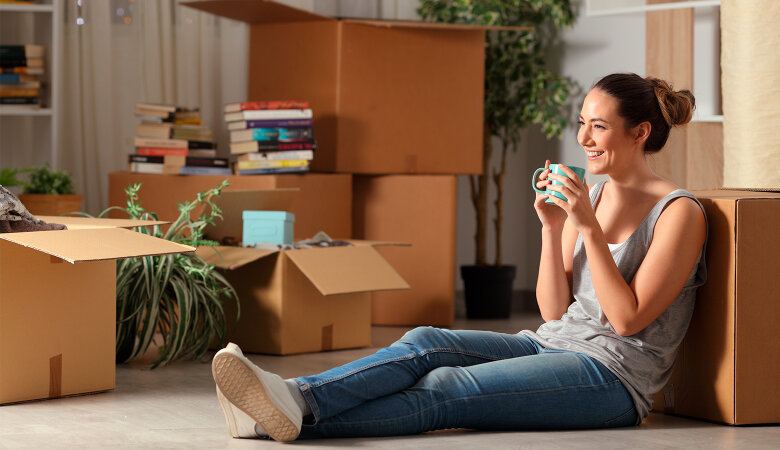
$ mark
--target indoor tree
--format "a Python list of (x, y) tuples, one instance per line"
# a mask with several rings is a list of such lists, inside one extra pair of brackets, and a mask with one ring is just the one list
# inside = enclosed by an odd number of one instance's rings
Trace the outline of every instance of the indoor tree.
[[(569, 117), (569, 99), (574, 87), (573, 82), (549, 69), (545, 60), (545, 49), (554, 37), (556, 30), (573, 24), (574, 14), (570, 0), (422, 0), (417, 12), (426, 21), (494, 26), (529, 27), (521, 30), (486, 30), (485, 57), (483, 150), (483, 174), (469, 176), (472, 203), (476, 213), (476, 249), (475, 266), (489, 266), (487, 259), (488, 196), (491, 180), (496, 189), (495, 212), (495, 262), (491, 266), (502, 267), (503, 188), (508, 152), (516, 150), (523, 130), (533, 124), (537, 124), (548, 138), (560, 137)], [(490, 162), (494, 149), (501, 152), (499, 167), (491, 167)], [(498, 150), (493, 147), (494, 135), (501, 142)]]

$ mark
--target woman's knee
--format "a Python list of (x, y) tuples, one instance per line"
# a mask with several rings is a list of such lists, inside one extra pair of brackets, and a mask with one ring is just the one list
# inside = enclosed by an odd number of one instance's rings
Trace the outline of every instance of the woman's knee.
[(427, 348), (433, 344), (441, 340), (440, 337), (444, 332), (442, 329), (429, 326), (422, 326), (413, 329), (405, 333), (396, 343), (401, 344), (411, 345), (416, 347)]

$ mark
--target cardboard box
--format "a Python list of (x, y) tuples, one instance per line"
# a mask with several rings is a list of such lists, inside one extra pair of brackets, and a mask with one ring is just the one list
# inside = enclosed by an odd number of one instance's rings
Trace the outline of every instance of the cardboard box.
[(401, 291), (377, 292), (372, 295), (372, 323), (384, 325), (422, 325), (451, 326), (454, 320), (455, 290), (456, 191), (456, 180), (454, 176), (393, 175), (389, 176), (355, 176), (353, 196), (353, 229), (355, 238), (363, 239), (412, 243), (411, 248), (382, 247), (379, 251), (411, 286), (411, 290)]
[[(138, 193), (143, 208), (156, 213), (161, 220), (174, 221), (178, 216), (177, 203), (194, 199), (197, 193), (217, 186), (222, 180), (227, 179), (231, 185), (223, 192), (242, 190), (299, 189), (287, 210), (295, 215), (295, 235), (301, 237), (311, 237), (321, 230), (332, 236), (351, 237), (352, 185), (352, 176), (347, 174), (264, 175), (260, 176), (222, 176), (200, 175), (188, 176), (174, 175), (142, 174), (126, 172), (114, 172), (109, 175), (109, 204), (123, 206), (127, 203), (124, 188), (135, 183), (143, 183)], [(235, 219), (225, 215), (224, 221), (234, 219), (239, 233), (241, 228), (241, 209)], [(260, 209), (247, 204), (245, 209)]]
[(120, 258), (195, 251), (193, 248), (121, 228), (135, 225), (161, 223), (123, 220), (41, 217), (48, 222), (66, 223), (68, 230), (0, 234), (0, 377), (0, 404), (65, 396), (113, 389), (115, 381), (116, 259)]
[(248, 100), (298, 99), (310, 101), (314, 116), (314, 133), (318, 146), (311, 166), (314, 171), (374, 174), (405, 173), (471, 174), (482, 173), (482, 161), (485, 29), (492, 27), (449, 25), (412, 21), (387, 21), (328, 17), (271, 1), (227, 0), (182, 3), (187, 6), (250, 24)]
[(238, 322), (229, 322), (235, 316), (236, 304), (229, 302), (224, 306), (228, 320), (228, 339), (240, 345), (245, 352), (267, 353), (282, 355), (369, 346), (371, 342), (371, 291), (383, 289), (406, 289), (408, 285), (369, 243), (356, 242), (356, 246), (277, 251), (238, 247), (200, 247), (196, 253), (208, 262), (216, 265), (236, 290), (240, 302), (241, 314)]
[(780, 313), (780, 193), (716, 190), (693, 192), (705, 207), (709, 224), (709, 236), (707, 254), (708, 282), (699, 289), (693, 318), (680, 350), (671, 379), (662, 391), (655, 396), (654, 409), (660, 411), (736, 425), (771, 423), (780, 423), (780, 339), (777, 332), (777, 323)]

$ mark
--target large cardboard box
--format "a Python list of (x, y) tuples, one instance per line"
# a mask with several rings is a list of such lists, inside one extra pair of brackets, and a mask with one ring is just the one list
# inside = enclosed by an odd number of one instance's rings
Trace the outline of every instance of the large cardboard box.
[(47, 221), (67, 224), (69, 230), (0, 234), (0, 358), (0, 404), (65, 396), (113, 389), (115, 381), (116, 259), (120, 258), (195, 251), (193, 248), (121, 228), (144, 224), (161, 223), (124, 220), (41, 217)]
[(680, 350), (671, 379), (663, 390), (655, 396), (654, 408), (660, 411), (736, 425), (780, 422), (780, 341), (777, 324), (780, 310), (780, 193), (716, 190), (694, 192), (705, 208), (709, 224), (709, 237), (706, 261), (708, 270), (708, 282), (699, 289), (693, 318)]
[(383, 325), (422, 325), (451, 326), (454, 320), (455, 288), (456, 190), (456, 176), (389, 175), (385, 176), (355, 176), (353, 196), (353, 228), (355, 237), (361, 239), (412, 243), (411, 248), (387, 247), (377, 248), (380, 252), (411, 286), (410, 290), (400, 291), (376, 292), (372, 294), (372, 323)]
[[(261, 176), (223, 176), (201, 175), (186, 176), (176, 175), (144, 174), (125, 172), (114, 172), (109, 175), (109, 204), (123, 206), (127, 203), (124, 188), (135, 183), (143, 183), (138, 193), (142, 207), (148, 211), (155, 212), (161, 220), (174, 221), (178, 216), (177, 203), (193, 199), (197, 193), (217, 186), (226, 178), (231, 185), (224, 192), (240, 190), (299, 189), (287, 210), (295, 215), (295, 235), (299, 237), (311, 237), (321, 230), (335, 237), (351, 237), (352, 187), (352, 176), (348, 174), (265, 175)], [(242, 213), (238, 209), (236, 218), (240, 227)], [(228, 212), (224, 220), (231, 219)]]
[(484, 53), (485, 27), (417, 22), (335, 18), (321, 15), (271, 1), (224, 0), (183, 3), (191, 7), (250, 24), (248, 96), (250, 100), (298, 99), (310, 101), (314, 116), (314, 133), (318, 146), (311, 168), (316, 171), (373, 174), (406, 173), (472, 174), (482, 172)]
[[(371, 291), (385, 289), (406, 289), (408, 285), (370, 244), (357, 242), (355, 246), (274, 251), (239, 247), (200, 247), (196, 253), (208, 262), (216, 265), (236, 290), (240, 304), (240, 320), (228, 323), (228, 339), (239, 344), (244, 351), (282, 355), (369, 346), (371, 342)], [(225, 307), (228, 320), (235, 317), (236, 304), (228, 302)]]

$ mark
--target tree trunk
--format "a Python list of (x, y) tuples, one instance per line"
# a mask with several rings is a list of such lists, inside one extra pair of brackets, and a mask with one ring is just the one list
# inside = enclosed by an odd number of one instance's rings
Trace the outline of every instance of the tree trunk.
[(488, 124), (484, 124), (483, 133), (483, 173), (480, 175), (472, 175), (470, 178), (471, 196), (476, 215), (476, 223), (475, 242), (476, 246), (475, 265), (480, 266), (487, 265), (487, 249), (486, 240), (488, 204), (488, 181), (491, 155), (492, 149), (490, 128)]
[(502, 139), (502, 149), (500, 166), (500, 170), (493, 173), (493, 180), (495, 184), (497, 193), (495, 202), (496, 212), (496, 216), (494, 221), (496, 249), (496, 256), (495, 265), (500, 267), (502, 264), (502, 234), (503, 212), (503, 184), (506, 171), (506, 161), (509, 144), (506, 139)]

